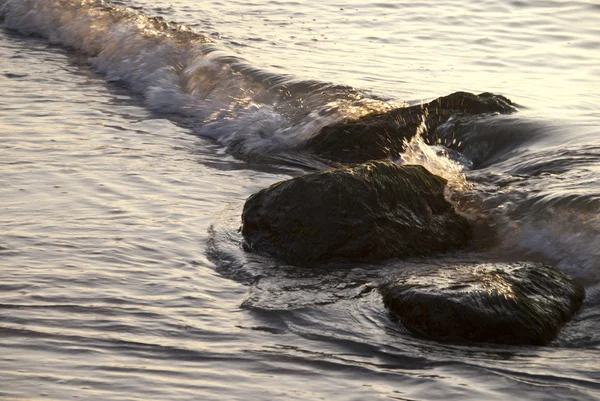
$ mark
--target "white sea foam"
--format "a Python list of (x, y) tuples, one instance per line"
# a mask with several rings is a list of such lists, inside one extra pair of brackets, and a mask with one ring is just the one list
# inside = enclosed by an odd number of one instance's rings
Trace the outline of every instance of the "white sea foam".
[(6, 27), (28, 34), (43, 36), (53, 43), (67, 46), (87, 55), (92, 66), (109, 80), (123, 82), (136, 93), (142, 96), (148, 108), (159, 113), (167, 113), (182, 119), (200, 135), (211, 137), (228, 147), (234, 144), (237, 153), (246, 155), (263, 154), (300, 145), (324, 126), (348, 118), (355, 118), (371, 111), (389, 108), (384, 102), (367, 99), (350, 89), (329, 89), (322, 83), (316, 90), (293, 93), (294, 83), (288, 78), (256, 70), (244, 64), (243, 60), (230, 56), (207, 38), (193, 32), (185, 26), (166, 23), (159, 19), (149, 18), (131, 9), (113, 6), (99, 0), (0, 0), (1, 13)]

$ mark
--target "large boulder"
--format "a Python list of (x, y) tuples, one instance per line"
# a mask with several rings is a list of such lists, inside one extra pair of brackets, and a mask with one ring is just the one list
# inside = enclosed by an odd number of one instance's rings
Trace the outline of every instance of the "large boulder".
[(416, 274), (407, 273), (391, 282), (381, 285), (380, 290), (385, 304), (401, 321), (405, 327), (415, 334), (437, 340), (461, 340), (490, 343), (543, 345), (555, 338), (561, 327), (579, 310), (584, 298), (584, 290), (564, 273), (553, 267), (531, 262), (503, 263), (451, 265), (428, 271), (420, 271)]
[(250, 250), (271, 255), (293, 264), (308, 262), (336, 260), (373, 260), (436, 253), (464, 247), (471, 238), (471, 229), (466, 219), (457, 213), (444, 197), (445, 179), (432, 174), (423, 167), (416, 165), (401, 166), (388, 161), (378, 161), (309, 174), (275, 184), (251, 196), (245, 203), (242, 218), (243, 222), (242, 233)]
[(419, 127), (424, 123), (430, 134), (428, 138), (431, 142), (435, 141), (435, 131), (438, 126), (444, 123), (453, 115), (474, 115), (490, 113), (510, 113), (516, 110), (511, 101), (503, 96), (485, 93), (479, 95), (463, 92), (457, 92), (450, 95), (436, 99), (428, 103), (395, 109), (381, 114), (371, 114), (355, 120), (331, 125), (323, 128), (307, 142), (308, 149), (324, 159), (345, 163), (361, 163), (366, 161), (396, 157), (404, 148), (403, 142), (410, 139), (416, 134)]

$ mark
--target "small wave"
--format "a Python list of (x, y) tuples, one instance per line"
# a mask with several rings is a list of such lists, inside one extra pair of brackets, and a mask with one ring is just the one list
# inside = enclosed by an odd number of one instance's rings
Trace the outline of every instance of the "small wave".
[(68, 47), (88, 56), (92, 66), (109, 80), (123, 83), (134, 92), (141, 95), (147, 107), (157, 113), (167, 114), (178, 122), (190, 127), (197, 134), (213, 138), (228, 148), (234, 155), (250, 158), (297, 147), (324, 126), (349, 118), (355, 118), (375, 110), (387, 110), (391, 106), (382, 101), (366, 97), (352, 88), (313, 81), (300, 81), (254, 68), (241, 59), (230, 55), (209, 37), (200, 34), (183, 25), (168, 22), (159, 17), (150, 18), (131, 8), (117, 6), (98, 0), (0, 0), (0, 17), (5, 27), (29, 35), (43, 36), (52, 43)]
[[(512, 151), (506, 153), (501, 145), (497, 153), (502, 159), (484, 169), (469, 172), (469, 177), (475, 184), (485, 201), (485, 209), (495, 218), (499, 242), (499, 250), (507, 256), (511, 255), (517, 258), (539, 259), (553, 263), (570, 274), (591, 280), (600, 279), (600, 241), (600, 221), (597, 214), (600, 209), (600, 195), (597, 179), (597, 168), (600, 157), (596, 131), (586, 131), (577, 126), (558, 127), (542, 125), (535, 131), (537, 140), (529, 139), (526, 146), (521, 146), (516, 154)], [(528, 132), (515, 129), (516, 136), (523, 136)], [(524, 124), (523, 129), (531, 128), (529, 124)]]
[(596, 213), (565, 209), (549, 208), (539, 213), (531, 213), (520, 219), (507, 221), (501, 229), (501, 241), (497, 249), (508, 257), (521, 258), (526, 257), (533, 260), (550, 261), (563, 270), (574, 276), (585, 278), (587, 284), (596, 283), (600, 278), (600, 272), (597, 267), (600, 262), (600, 219)]

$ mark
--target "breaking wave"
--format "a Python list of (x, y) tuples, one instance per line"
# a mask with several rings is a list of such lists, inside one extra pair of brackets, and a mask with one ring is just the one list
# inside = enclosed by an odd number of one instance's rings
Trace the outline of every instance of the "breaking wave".
[(28, 35), (42, 36), (54, 44), (70, 47), (88, 56), (92, 66), (109, 80), (122, 83), (141, 96), (148, 108), (157, 113), (166, 114), (203, 136), (210, 137), (227, 147), (235, 155), (251, 158), (293, 148), (304, 142), (322, 127), (343, 119), (354, 118), (376, 110), (388, 110), (391, 106), (385, 102), (367, 97), (353, 88), (314, 81), (301, 81), (288, 76), (274, 74), (254, 68), (240, 58), (231, 56), (209, 38), (183, 25), (168, 22), (160, 17), (149, 18), (130, 8), (116, 6), (100, 0), (0, 0), (0, 14), (6, 27)]

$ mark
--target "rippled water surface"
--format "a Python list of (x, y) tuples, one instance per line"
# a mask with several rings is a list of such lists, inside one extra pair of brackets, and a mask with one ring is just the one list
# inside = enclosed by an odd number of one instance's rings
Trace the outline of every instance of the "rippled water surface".
[[(331, 400), (506, 400), (589, 400), (600, 399), (600, 39), (600, 6), (594, 1), (472, 2), (456, 0), (434, 3), (379, 2), (198, 2), (190, 0), (81, 1), (67, 0), (0, 0), (0, 210), (0, 398), (10, 400), (236, 400), (240, 399)], [(520, 105), (518, 113), (440, 127), (462, 141), (460, 158), (469, 189), (479, 195), (483, 212), (496, 218), (499, 240), (487, 252), (378, 265), (355, 265), (323, 272), (293, 268), (243, 251), (239, 232), (241, 207), (249, 195), (275, 182), (324, 166), (301, 148), (322, 126), (408, 102), (419, 102), (460, 90), (501, 93)], [(365, 291), (366, 286), (405, 268), (495, 259), (539, 260), (555, 265), (584, 282), (588, 294), (582, 310), (553, 343), (545, 347), (445, 344), (415, 338), (390, 317), (376, 291)], [(415, 141), (403, 157), (451, 178), (458, 176), (455, 165), (435, 154), (440, 148)]]

